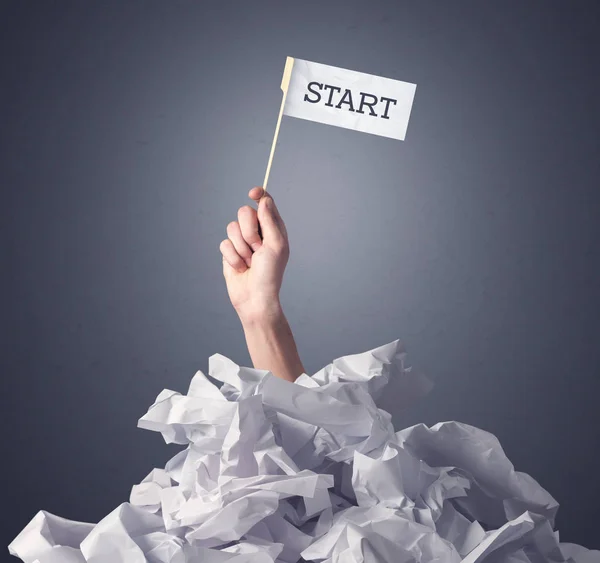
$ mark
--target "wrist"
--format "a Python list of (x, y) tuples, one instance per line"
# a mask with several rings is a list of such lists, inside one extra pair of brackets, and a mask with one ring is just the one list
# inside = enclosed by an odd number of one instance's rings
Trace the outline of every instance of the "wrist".
[(241, 322), (244, 327), (267, 326), (277, 324), (284, 316), (282, 306), (278, 299), (274, 299), (264, 304), (259, 305), (236, 310), (236, 311)]

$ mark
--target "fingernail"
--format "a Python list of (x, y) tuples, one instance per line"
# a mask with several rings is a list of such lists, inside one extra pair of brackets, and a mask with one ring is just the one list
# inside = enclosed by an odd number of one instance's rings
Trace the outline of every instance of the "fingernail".
[(273, 200), (269, 197), (267, 197), (266, 201), (266, 205), (269, 210), (272, 210), (273, 206)]

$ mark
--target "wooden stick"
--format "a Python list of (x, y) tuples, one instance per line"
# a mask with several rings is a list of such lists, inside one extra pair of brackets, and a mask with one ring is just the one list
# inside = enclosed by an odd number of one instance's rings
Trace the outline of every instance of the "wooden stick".
[(277, 140), (282, 117), (286, 99), (294, 62), (294, 58), (288, 56), (286, 59), (281, 86), (283, 93), (282, 101), (280, 109), (276, 127), (270, 154), (265, 176), (263, 186), (266, 193), (267, 188), (267, 184), (271, 167)]

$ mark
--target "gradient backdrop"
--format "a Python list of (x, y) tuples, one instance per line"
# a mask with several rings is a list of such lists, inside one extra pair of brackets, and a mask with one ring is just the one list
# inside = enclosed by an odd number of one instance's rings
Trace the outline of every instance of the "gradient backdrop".
[(284, 117), (268, 185), (290, 230), (291, 254), (281, 298), (307, 372), (313, 373), (339, 356), (365, 351), (399, 338), (406, 343), (409, 363), (435, 380), (435, 390), (409, 413), (394, 413), (398, 426), (457, 419), (495, 433), (518, 470), (530, 473), (562, 503), (557, 522), (562, 539), (598, 549), (600, 412), (599, 144), (599, 8), (592, 2), (227, 1), (0, 1), (1, 339), (2, 494), (0, 543), (6, 546), (40, 508), (70, 519), (96, 522), (129, 497), (130, 488), (155, 467), (160, 467), (181, 448), (165, 445), (160, 435), (136, 428), (136, 423), (164, 387), (184, 392), (195, 370), (207, 371), (209, 355), (220, 352), (242, 365), (251, 365), (240, 324), (226, 296), (219, 245), (251, 187), (262, 183), (281, 99), (280, 82), (286, 55), (418, 84), (406, 141), (399, 141)]

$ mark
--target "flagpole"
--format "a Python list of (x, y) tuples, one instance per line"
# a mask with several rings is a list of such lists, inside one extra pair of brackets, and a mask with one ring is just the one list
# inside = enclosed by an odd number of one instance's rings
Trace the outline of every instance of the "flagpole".
[(294, 61), (294, 58), (287, 56), (281, 84), (281, 88), (283, 92), (282, 100), (273, 140), (268, 163), (264, 180), (262, 187), (267, 192), (267, 184), (271, 167), (279, 131), (284, 109), (286, 99)]

